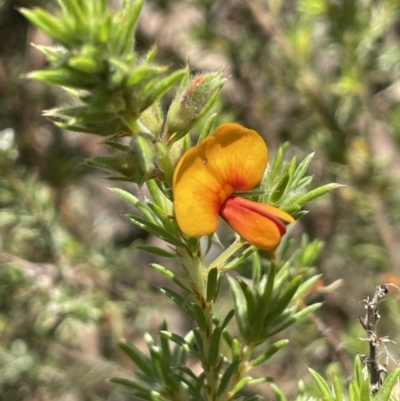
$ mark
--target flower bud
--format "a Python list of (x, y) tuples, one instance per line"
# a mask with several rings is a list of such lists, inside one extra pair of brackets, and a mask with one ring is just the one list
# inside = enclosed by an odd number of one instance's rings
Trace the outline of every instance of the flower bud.
[(197, 76), (187, 85), (181, 87), (171, 105), (168, 112), (167, 119), (167, 128), (170, 142), (173, 142), (184, 136), (213, 105), (220, 90), (224, 84), (225, 80), (220, 73), (212, 73)]
[(154, 162), (156, 155), (155, 138), (151, 135), (143, 133), (134, 134), (130, 143), (129, 150), (126, 156), (128, 164), (134, 173), (134, 180), (138, 185), (142, 185), (146, 181), (156, 176), (156, 167)]
[(163, 117), (161, 109), (159, 102), (157, 102), (148, 108), (142, 113), (140, 117), (140, 121), (143, 125), (150, 133), (156, 137), (160, 135), (163, 123)]

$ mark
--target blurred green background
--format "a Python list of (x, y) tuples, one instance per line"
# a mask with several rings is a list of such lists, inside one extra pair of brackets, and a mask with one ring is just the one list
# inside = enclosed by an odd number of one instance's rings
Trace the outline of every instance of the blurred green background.
[[(273, 155), (280, 144), (290, 141), (287, 158), (297, 155), (300, 160), (311, 152), (317, 152), (310, 169), (316, 185), (333, 181), (346, 186), (308, 205), (310, 213), (295, 226), (295, 242), (305, 232), (311, 240), (317, 238), (326, 244), (315, 266), (322, 277), (311, 296), (325, 303), (318, 313), (285, 333), (292, 343), (259, 373), (272, 376), (289, 397), (295, 395), (299, 379), (310, 382), (307, 365), (325, 375), (335, 371), (350, 375), (354, 354), (367, 352), (358, 318), (365, 314), (362, 301), (381, 283), (393, 283), (388, 299), (381, 307), (380, 333), (399, 343), (400, 229), (400, 5), (398, 0), (148, 0), (143, 8), (137, 33), (137, 48), (145, 52), (156, 42), (160, 61), (179, 68), (188, 63), (194, 72), (218, 70), (229, 77), (215, 111), (220, 111), (220, 120), (239, 122), (262, 133)], [(122, 215), (131, 209), (107, 189), (115, 185), (135, 191), (131, 184), (109, 183), (100, 172), (82, 165), (85, 158), (107, 152), (101, 138), (61, 131), (40, 115), (43, 110), (59, 106), (64, 96), (58, 89), (23, 79), (25, 73), (46, 67), (44, 58), (30, 43), (48, 45), (48, 39), (22, 17), (16, 8), (39, 6), (56, 10), (56, 1), (0, 0), (0, 400), (124, 401), (133, 398), (105, 379), (113, 375), (129, 376), (134, 368), (116, 345), (121, 338), (131, 339), (141, 348), (143, 332), (153, 332), (167, 316), (170, 328), (181, 333), (188, 327), (180, 313), (156, 291), (163, 280), (145, 267), (153, 258), (133, 248), (135, 244), (159, 241), (125, 221)], [(395, 366), (399, 357), (399, 347), (387, 342), (390, 366)], [(270, 387), (266, 383), (255, 390), (268, 398)]]

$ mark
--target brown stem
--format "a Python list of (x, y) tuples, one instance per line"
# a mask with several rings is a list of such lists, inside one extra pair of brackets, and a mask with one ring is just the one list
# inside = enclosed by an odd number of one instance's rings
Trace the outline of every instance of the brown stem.
[(364, 356), (364, 361), (367, 365), (370, 373), (370, 390), (373, 395), (378, 392), (382, 384), (382, 373), (386, 373), (386, 365), (379, 362), (379, 349), (382, 343), (381, 339), (377, 333), (377, 324), (380, 318), (378, 307), (380, 302), (385, 296), (388, 293), (389, 289), (387, 285), (384, 284), (376, 287), (374, 296), (371, 301), (367, 297), (366, 304), (367, 311), (365, 318), (360, 318), (360, 322), (366, 332), (367, 332), (369, 345), (369, 356)]

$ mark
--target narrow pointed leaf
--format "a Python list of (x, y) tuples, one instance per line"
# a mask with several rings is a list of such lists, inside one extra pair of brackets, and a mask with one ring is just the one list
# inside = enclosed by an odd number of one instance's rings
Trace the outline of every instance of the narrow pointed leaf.
[(220, 381), (220, 383), (217, 392), (217, 397), (222, 395), (225, 390), (226, 389), (228, 384), (234, 373), (236, 373), (237, 369), (239, 366), (241, 362), (240, 360), (235, 360), (227, 367)]
[(150, 376), (153, 374), (152, 368), (150, 362), (147, 357), (144, 356), (141, 352), (134, 344), (127, 342), (121, 342), (120, 341), (119, 346), (129, 357), (143, 372)]
[(170, 258), (175, 258), (178, 256), (174, 253), (172, 253), (158, 247), (146, 245), (138, 245), (134, 248), (137, 249), (150, 253), (160, 256)]
[(207, 284), (207, 293), (206, 298), (207, 302), (211, 302), (215, 297), (215, 294), (217, 290), (218, 278), (218, 270), (217, 268), (213, 268), (209, 271), (208, 275)]
[(176, 303), (179, 308), (184, 312), (192, 319), (194, 319), (193, 312), (189, 305), (185, 302), (181, 296), (172, 290), (166, 287), (160, 287), (160, 291), (163, 293)]
[(272, 357), (278, 351), (289, 343), (289, 340), (284, 339), (276, 342), (262, 354), (253, 361), (250, 364), (252, 368), (253, 368), (261, 364)]
[(179, 247), (184, 246), (179, 240), (162, 228), (157, 225), (139, 217), (138, 216), (129, 214), (125, 216), (136, 225), (148, 232), (175, 246)]
[(313, 369), (309, 368), (309, 371), (312, 377), (322, 396), (324, 400), (325, 401), (335, 401), (334, 396), (331, 391), (329, 386), (327, 383), (320, 374), (313, 370)]

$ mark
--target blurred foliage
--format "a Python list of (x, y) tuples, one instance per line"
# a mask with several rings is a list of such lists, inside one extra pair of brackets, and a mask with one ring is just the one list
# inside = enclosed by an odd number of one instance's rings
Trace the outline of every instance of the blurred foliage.
[[(344, 378), (352, 373), (352, 359), (357, 352), (365, 352), (366, 344), (358, 339), (364, 335), (356, 319), (363, 313), (360, 301), (381, 282), (400, 284), (399, 222), (400, 210), (399, 178), (400, 120), (400, 34), (399, 5), (398, 0), (301, 0), (157, 1), (147, 1), (139, 22), (136, 47), (144, 53), (157, 41), (161, 61), (179, 67), (188, 61), (194, 70), (222, 71), (229, 78), (223, 89), (218, 121), (235, 119), (264, 135), (273, 154), (284, 140), (292, 142), (287, 157), (298, 155), (299, 159), (314, 151), (315, 156), (310, 168), (316, 183), (335, 181), (347, 186), (310, 206), (310, 212), (293, 234), (296, 242), (300, 231), (308, 234), (312, 245), (315, 238), (323, 239), (325, 246), (318, 260), (308, 261), (304, 245), (301, 265), (315, 264), (322, 277), (307, 296), (326, 303), (316, 315), (285, 334), (292, 342), (265, 369), (263, 375), (276, 377), (279, 386), (289, 399), (299, 393), (298, 380), (305, 380), (304, 388), (310, 388), (312, 381), (306, 365), (320, 372), (341, 372)], [(117, 342), (124, 337), (142, 346), (141, 334), (161, 322), (163, 313), (174, 317), (174, 306), (162, 302), (146, 283), (143, 274), (153, 286), (161, 282), (143, 267), (152, 260), (130, 246), (135, 241), (151, 245), (154, 238), (123, 223), (119, 216), (125, 207), (103, 189), (109, 184), (82, 164), (83, 160), (107, 152), (100, 140), (62, 131), (41, 117), (42, 110), (58, 107), (66, 98), (58, 91), (24, 79), (22, 74), (46, 67), (43, 58), (29, 43), (49, 44), (48, 39), (30, 25), (16, 8), (40, 5), (52, 11), (56, 5), (46, 1), (2, 0), (0, 4), (0, 34), (4, 39), (0, 44), (0, 258), (0, 393), (3, 400), (132, 400), (104, 380), (113, 375), (129, 376), (131, 365), (117, 350)], [(397, 288), (392, 291), (381, 308), (381, 333), (398, 342), (400, 318)], [(398, 358), (398, 347), (388, 344), (392, 366)], [(271, 394), (269, 385), (263, 384), (257, 390), (261, 395)], [(186, 323), (177, 320), (177, 328)]]

